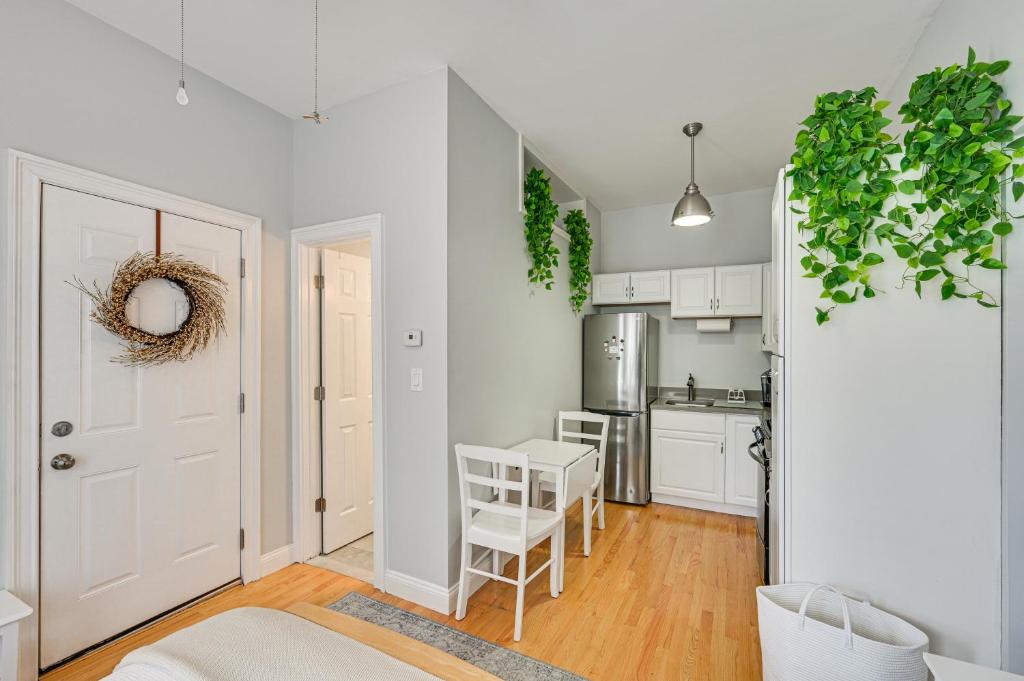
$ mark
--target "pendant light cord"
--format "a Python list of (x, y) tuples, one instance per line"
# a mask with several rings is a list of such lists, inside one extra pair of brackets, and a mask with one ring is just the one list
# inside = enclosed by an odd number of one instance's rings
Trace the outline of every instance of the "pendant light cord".
[(314, 0), (314, 106), (313, 110), (314, 114), (318, 114), (318, 28), (318, 0)]
[(180, 82), (184, 83), (184, 0), (180, 0)]
[(695, 168), (695, 155), (694, 136), (690, 136), (691, 148), (691, 180), (690, 184), (694, 184)]

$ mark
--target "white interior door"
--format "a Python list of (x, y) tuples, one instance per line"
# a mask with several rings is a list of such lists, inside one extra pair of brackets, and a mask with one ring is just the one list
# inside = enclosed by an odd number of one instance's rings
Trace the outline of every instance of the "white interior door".
[[(107, 287), (116, 264), (136, 252), (155, 250), (156, 213), (152, 210), (47, 185), (43, 192), (41, 308), (41, 531), (40, 664), (44, 668), (233, 580), (240, 576), (240, 419), (238, 401), (240, 386), (240, 232), (166, 214), (162, 216), (162, 252), (177, 252), (210, 267), (230, 283), (226, 303), (226, 334), (192, 362), (148, 368), (127, 367), (110, 361), (120, 351), (119, 340), (89, 319), (91, 301), (67, 283), (75, 278)], [(129, 319), (149, 330), (174, 329), (187, 313), (187, 303), (178, 288), (159, 282), (145, 285), (130, 298)], [(73, 467), (58, 471), (50, 462), (62, 452), (75, 458)], [(68, 422), (72, 431), (62, 437), (52, 431), (55, 423)]]
[(322, 442), (322, 494), (326, 504), (322, 517), (324, 553), (329, 553), (373, 531), (372, 450), (373, 425), (372, 418), (371, 281), (370, 258), (324, 249), (322, 253), (322, 269), (324, 280), (322, 312), (322, 384), (324, 388)]

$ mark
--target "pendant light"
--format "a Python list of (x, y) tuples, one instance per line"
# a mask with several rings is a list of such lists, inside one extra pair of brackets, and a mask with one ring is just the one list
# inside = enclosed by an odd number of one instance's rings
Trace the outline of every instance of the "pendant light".
[(672, 226), (699, 226), (707, 223), (714, 217), (714, 213), (707, 199), (703, 197), (694, 181), (694, 138), (702, 129), (703, 125), (699, 122), (691, 122), (684, 126), (683, 131), (690, 139), (691, 153), (691, 172), (690, 181), (686, 188), (683, 196), (675, 206), (672, 219)]
[(189, 103), (189, 98), (185, 88), (184, 71), (184, 0), (180, 0), (180, 74), (176, 98), (178, 104), (185, 106)]
[(311, 120), (318, 125), (329, 118), (321, 114), (318, 109), (318, 0), (314, 0), (314, 97), (314, 105), (312, 113), (303, 115), (303, 119)]

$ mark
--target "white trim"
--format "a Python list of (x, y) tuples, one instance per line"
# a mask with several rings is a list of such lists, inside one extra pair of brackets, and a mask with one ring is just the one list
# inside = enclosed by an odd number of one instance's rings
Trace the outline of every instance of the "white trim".
[[(7, 458), (2, 477), (4, 496), (6, 578), (9, 588), (38, 613), (39, 593), (39, 365), (39, 299), (41, 200), (43, 183), (125, 202), (241, 230), (243, 253), (248, 266), (242, 292), (242, 391), (246, 393), (246, 412), (242, 415), (241, 524), (249, 539), (241, 553), (241, 575), (244, 583), (260, 578), (260, 358), (261, 326), (259, 295), (262, 221), (258, 218), (25, 153), (8, 149), (8, 226), (3, 235), (3, 321), (2, 356), (4, 381), (0, 441)], [(35, 613), (21, 622), (21, 662), (19, 680), (35, 679), (38, 667), (38, 617)]]
[(385, 409), (385, 383), (386, 322), (384, 314), (383, 217), (380, 213), (294, 229), (291, 233), (291, 328), (292, 478), (292, 534), (296, 560), (302, 562), (320, 553), (319, 519), (313, 509), (314, 492), (319, 471), (313, 436), (318, 426), (312, 404), (308, 410), (299, 407), (311, 403), (315, 375), (318, 369), (314, 343), (310, 342), (308, 331), (312, 324), (310, 286), (313, 263), (312, 255), (318, 247), (348, 241), (369, 238), (371, 243), (372, 310), (373, 398), (374, 583), (377, 588), (390, 593), (386, 576), (387, 556), (386, 518), (387, 504), (385, 483), (387, 471)]
[(265, 577), (290, 565), (295, 562), (293, 555), (293, 545), (289, 544), (264, 554), (260, 557), (260, 572), (261, 578)]
[(454, 606), (450, 605), (450, 588), (440, 586), (412, 576), (392, 570), (388, 570), (385, 575), (385, 591), (390, 594), (446, 615), (454, 611)]
[(695, 509), (746, 517), (756, 517), (757, 513), (756, 508), (735, 504), (693, 499), (662, 494), (652, 493), (651, 502), (668, 505)]

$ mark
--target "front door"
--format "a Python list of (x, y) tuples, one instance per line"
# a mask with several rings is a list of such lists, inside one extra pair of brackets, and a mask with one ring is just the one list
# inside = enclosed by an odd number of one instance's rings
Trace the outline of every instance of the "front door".
[(329, 553), (373, 531), (372, 454), (372, 412), (371, 285), (370, 259), (325, 248), (322, 252), (322, 269), (324, 280), (322, 312), (322, 384), (324, 388), (322, 442), (322, 491), (326, 506), (323, 515), (323, 553)]
[[(136, 252), (156, 250), (158, 215), (153, 210), (47, 185), (43, 190), (41, 309), (41, 535), (40, 666), (45, 668), (168, 610), (240, 577), (240, 231), (166, 214), (160, 216), (161, 252), (175, 252), (210, 268), (227, 281), (226, 333), (192, 361), (147, 368), (128, 367), (110, 361), (119, 351), (119, 340), (89, 319), (91, 300), (67, 283), (76, 279), (106, 288), (117, 264)], [(129, 319), (150, 331), (172, 331), (189, 311), (181, 291), (164, 281), (143, 284), (130, 299)], [(58, 471), (50, 462), (62, 452), (74, 458), (74, 466)], [(70, 432), (53, 427), (63, 421)]]

